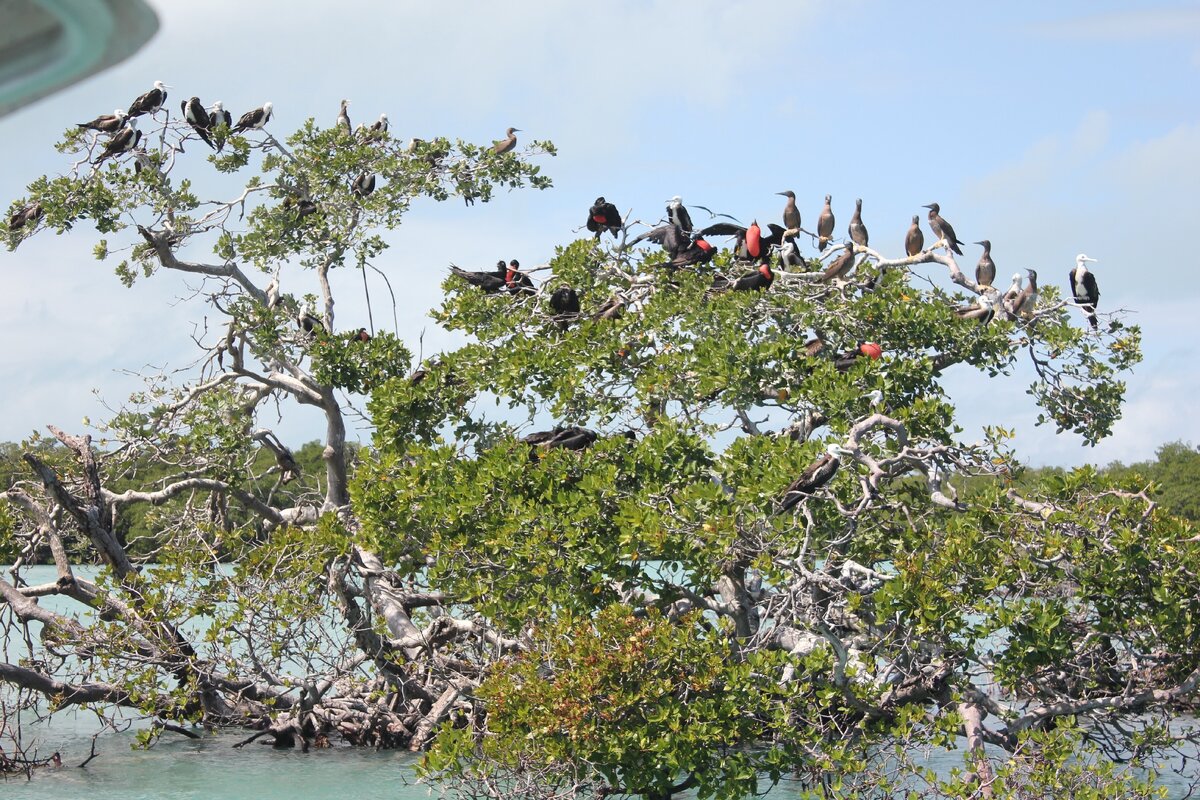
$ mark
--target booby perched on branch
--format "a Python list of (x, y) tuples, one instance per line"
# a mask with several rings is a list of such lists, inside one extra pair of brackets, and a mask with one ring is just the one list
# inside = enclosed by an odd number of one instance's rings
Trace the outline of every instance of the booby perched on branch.
[(338, 115), (336, 119), (336, 125), (342, 128), (348, 134), (352, 132), (352, 126), (348, 114), (347, 107), (351, 102), (343, 98), (340, 102), (340, 107)]
[(693, 223), (687, 209), (682, 203), (681, 196), (677, 195), (669, 199), (666, 211), (667, 218), (670, 223), (679, 227), (680, 230), (689, 234), (693, 231)]
[(818, 244), (818, 249), (823, 252), (831, 240), (835, 224), (835, 218), (831, 206), (831, 195), (825, 195), (825, 204), (821, 213), (818, 219), (817, 227), (817, 231), (819, 239)]
[(122, 109), (115, 109), (113, 115), (101, 115), (89, 122), (83, 123), (78, 123), (77, 127), (84, 129), (89, 129), (111, 134), (118, 132), (124, 126), (125, 122), (129, 115)]
[(831, 262), (829, 266), (818, 280), (821, 282), (828, 282), (834, 279), (844, 279), (854, 265), (855, 254), (853, 242), (847, 242), (844, 246), (844, 252)]
[(791, 190), (786, 191), (777, 193), (778, 195), (785, 196), (787, 199), (782, 215), (783, 224), (786, 229), (800, 229), (802, 222), (801, 214), (796, 204), (796, 194)]
[(856, 199), (856, 208), (849, 225), (848, 231), (850, 238), (854, 243), (864, 247), (868, 247), (869, 237), (867, 229), (861, 218), (862, 203), (862, 199)]
[(977, 286), (992, 286), (996, 276), (997, 269), (990, 252), (991, 248), (990, 240), (982, 240), (974, 243), (982, 246), (984, 250), (977, 264), (975, 273)]
[(940, 214), (940, 207), (938, 203), (932, 203), (923, 207), (929, 209), (928, 219), (932, 231), (939, 241), (945, 241), (947, 247), (957, 254), (962, 255), (964, 251), (960, 250), (961, 241), (957, 239), (953, 228)]
[(249, 130), (261, 130), (271, 118), (273, 111), (273, 107), (272, 103), (268, 101), (260, 107), (246, 113), (241, 116), (232, 130), (235, 133), (239, 133)]
[(506, 130), (506, 138), (500, 140), (494, 141), (492, 148), (493, 153), (498, 154), (506, 153), (514, 149), (517, 143), (515, 133), (521, 130), (511, 127)]
[(1022, 283), (1023, 279), (1019, 272), (1012, 275), (1010, 287), (1005, 292), (1002, 299), (1005, 305), (1011, 313), (1015, 316), (1017, 312), (1015, 304), (1022, 291)]
[(31, 222), (35, 222), (43, 216), (44, 212), (42, 205), (36, 202), (20, 208), (10, 216), (8, 226), (10, 232), (14, 232), (21, 229)]
[(924, 236), (919, 224), (919, 215), (913, 215), (911, 225), (907, 232), (905, 239), (905, 251), (908, 256), (915, 256), (923, 250), (924, 240)]
[(128, 115), (133, 118), (143, 114), (154, 114), (162, 108), (167, 98), (167, 93), (166, 89), (170, 88), (161, 81), (155, 81), (152, 89), (136, 98), (128, 109)]
[(1069, 274), (1070, 285), (1075, 302), (1079, 304), (1087, 315), (1088, 321), (1093, 329), (1098, 329), (1098, 322), (1095, 312), (1099, 297), (1098, 287), (1094, 275), (1085, 267), (1085, 262), (1096, 263), (1096, 260), (1081, 253), (1076, 258), (1076, 266)]
[(1038, 299), (1037, 274), (1034, 269), (1027, 269), (1028, 283), (1020, 292), (1013, 303), (1013, 313), (1030, 319), (1034, 313)]
[(806, 468), (798, 478), (785, 489), (780, 499), (779, 513), (792, 509), (804, 498), (812, 494), (830, 481), (835, 475), (840, 466), (841, 456), (850, 452), (835, 443), (827, 445), (825, 453)]

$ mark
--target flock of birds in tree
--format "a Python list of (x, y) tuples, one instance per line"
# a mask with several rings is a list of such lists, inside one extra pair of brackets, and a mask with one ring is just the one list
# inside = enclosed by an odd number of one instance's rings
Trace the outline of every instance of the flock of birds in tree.
[[(664, 223), (635, 237), (628, 246), (647, 241), (659, 245), (669, 256), (670, 271), (709, 263), (718, 251), (705, 237), (733, 237), (735, 259), (755, 266), (753, 271), (735, 279), (714, 275), (712, 291), (764, 291), (774, 283), (773, 259), (783, 271), (805, 265), (797, 239), (802, 232), (813, 238), (820, 253), (832, 243), (835, 224), (831, 195), (826, 195), (814, 234), (804, 230), (794, 191), (776, 193), (786, 198), (781, 224), (769, 223), (765, 233), (755, 219), (748, 227), (732, 222), (719, 222), (697, 230), (679, 195), (668, 200)], [(94, 164), (134, 151), (142, 139), (137, 118), (164, 110), (169, 87), (156, 80), (151, 90), (137, 97), (130, 105), (77, 126), (110, 136)], [(227, 135), (262, 129), (272, 118), (273, 107), (270, 101), (241, 115), (236, 123), (220, 101), (206, 108), (195, 95), (181, 103), (182, 117), (204, 143), (220, 152)], [(531, 295), (538, 291), (515, 259), (498, 261), (493, 271), (467, 271), (451, 265), (452, 273), (488, 294)], [(777, 504), (780, 512), (789, 510), (832, 479), (847, 451), (836, 443), (832, 445), (781, 493)], [(842, 250), (815, 280), (826, 283), (845, 279), (855, 266), (856, 247), (869, 247), (869, 232), (862, 218), (862, 199), (857, 199)], [(572, 425), (524, 436), (534, 459), (553, 447), (580, 451), (597, 441), (598, 433)], [(1072, 298), (1084, 311), (1093, 330), (1098, 326), (1095, 310), (1100, 297), (1095, 278), (1085, 265), (1096, 260), (1080, 253), (1068, 277)], [(1037, 272), (1029, 268), (1027, 286), (1017, 272), (1002, 300), (1013, 316), (1031, 317), (1038, 299)], [(599, 196), (589, 209), (584, 227), (598, 239), (605, 233), (620, 237), (627, 227), (615, 205)], [(573, 288), (561, 285), (548, 300), (562, 329), (581, 316), (580, 298)], [(935, 247), (944, 246), (962, 256), (963, 252), (952, 225), (941, 216), (938, 203), (926, 205)], [(853, 348), (833, 355), (837, 370), (847, 371), (860, 356), (878, 360), (883, 350), (874, 342), (859, 341)], [(990, 240), (975, 242), (984, 249), (975, 268), (976, 285), (981, 289), (993, 288), (997, 267), (991, 255)], [(982, 290), (976, 304), (955, 310), (960, 316), (990, 323), (997, 310)], [(44, 215), (40, 203), (33, 203), (14, 212), (9, 219), (10, 233), (35, 223)], [(905, 236), (905, 252), (910, 258), (924, 252), (925, 238), (916, 214)], [(626, 302), (614, 295), (591, 315), (597, 319), (612, 319), (622, 315)], [(296, 318), (300, 328), (309, 334), (325, 330), (321, 318), (303, 309)], [(352, 193), (362, 198), (374, 192), (375, 176), (362, 173), (351, 184)], [(504, 138), (494, 142), (490, 152), (501, 155), (515, 149), (518, 129), (509, 127)], [(389, 130), (386, 113), (368, 127), (360, 125), (357, 132), (368, 136)], [(336, 125), (353, 134), (348, 111), (349, 100), (341, 100)], [(826, 349), (825, 341), (815, 337), (804, 344), (807, 355), (814, 356)], [(278, 283), (274, 280), (267, 291), (268, 305), (274, 307), (279, 301)], [(369, 342), (370, 334), (361, 327), (354, 338)], [(417, 384), (426, 374), (421, 369), (410, 379)], [(306, 216), (303, 199), (298, 207), (298, 217)]]

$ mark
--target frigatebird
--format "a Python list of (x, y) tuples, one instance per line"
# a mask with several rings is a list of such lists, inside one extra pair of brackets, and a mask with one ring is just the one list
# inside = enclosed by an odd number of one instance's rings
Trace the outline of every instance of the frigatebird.
[(855, 254), (853, 242), (847, 242), (844, 246), (844, 252), (832, 261), (820, 278), (817, 280), (820, 282), (828, 282), (834, 279), (844, 279), (854, 265)]
[(43, 216), (44, 211), (42, 206), (38, 201), (20, 208), (9, 217), (8, 228), (11, 233), (21, 229), (31, 222), (35, 222)]
[(493, 153), (498, 154), (506, 153), (514, 149), (517, 143), (516, 132), (520, 132), (520, 129), (509, 127), (506, 132), (506, 138), (500, 140), (494, 141), (492, 148)]
[(847, 372), (859, 357), (866, 356), (872, 361), (878, 360), (882, 354), (882, 347), (877, 343), (873, 342), (859, 341), (855, 347), (837, 355), (834, 360), (835, 368), (840, 372)]
[(210, 111), (210, 119), (212, 128), (216, 128), (223, 125), (228, 128), (232, 128), (232, 117), (229, 111), (225, 110), (221, 101), (215, 101)]
[(152, 89), (136, 98), (128, 109), (128, 116), (135, 117), (144, 114), (154, 114), (163, 106), (167, 98), (167, 86), (161, 81), (155, 81)]
[(499, 292), (507, 286), (508, 266), (502, 259), (497, 262), (495, 269), (491, 272), (475, 271), (465, 271), (451, 264), (450, 271), (472, 285), (478, 287), (488, 294)]
[(822, 253), (831, 240), (835, 224), (835, 218), (831, 206), (831, 195), (825, 195), (825, 204), (821, 213), (818, 219), (817, 229), (818, 237), (818, 248)]
[(340, 102), (340, 109), (336, 121), (336, 125), (342, 128), (349, 135), (352, 131), (352, 126), (348, 114), (347, 108), (350, 102), (343, 98)]
[(1085, 267), (1085, 262), (1096, 263), (1096, 260), (1081, 253), (1076, 258), (1076, 266), (1069, 274), (1069, 280), (1073, 298), (1083, 309), (1092, 328), (1098, 329), (1098, 322), (1095, 312), (1099, 297), (1098, 287), (1094, 275)]
[(365, 328), (360, 327), (360, 328), (355, 336), (356, 340), (365, 343), (370, 341), (372, 337)]
[(763, 263), (755, 271), (745, 275), (732, 282), (726, 277), (719, 275), (715, 276), (713, 280), (712, 291), (717, 292), (731, 290), (736, 291), (763, 290), (769, 288), (775, 279), (769, 263)]
[(389, 121), (386, 113), (381, 113), (377, 121), (372, 123), (369, 129), (373, 134), (379, 134), (386, 133), (389, 128)]
[(108, 143), (96, 162), (97, 166), (108, 158), (133, 150), (141, 140), (142, 132), (136, 128), (137, 122), (136, 117), (127, 118), (126, 124)]
[(185, 120), (206, 144), (212, 148), (216, 149), (209, 135), (212, 125), (211, 117), (195, 95), (185, 101), (181, 101), (181, 111)]
[(240, 117), (236, 125), (233, 127), (232, 132), (236, 133), (240, 133), (251, 129), (258, 130), (262, 129), (271, 118), (273, 111), (273, 107), (272, 103), (268, 101), (260, 107), (247, 112)]
[(298, 326), (307, 334), (323, 333), (327, 331), (324, 324), (320, 317), (308, 310), (304, 310), (298, 313), (297, 320)]
[(670, 224), (677, 226), (682, 232), (690, 234), (693, 230), (693, 223), (687, 209), (682, 203), (681, 196), (677, 195), (669, 199), (666, 211), (667, 218)]
[(643, 241), (650, 241), (661, 246), (665, 252), (673, 258), (690, 244), (690, 239), (683, 230), (681, 226), (673, 222), (659, 226), (639, 235), (629, 242), (629, 247)]
[(505, 283), (509, 292), (513, 294), (535, 294), (536, 290), (531, 280), (527, 274), (519, 271), (520, 264), (517, 259), (512, 259), (509, 263), (508, 267), (505, 273)]
[(535, 461), (548, 450), (556, 448), (577, 451), (582, 451), (594, 443), (598, 437), (597, 433), (588, 429), (576, 426), (557, 426), (551, 430), (532, 433), (524, 437), (519, 441), (530, 446), (530, 460)]
[(673, 257), (669, 265), (673, 268), (678, 268), (702, 264), (706, 264), (711, 261), (716, 254), (716, 248), (701, 236), (697, 234), (690, 243)]
[(802, 499), (811, 495), (830, 481), (835, 475), (840, 466), (842, 455), (851, 452), (832, 442), (826, 448), (825, 453), (807, 467), (798, 478), (786, 487), (780, 499), (779, 513), (793, 509)]
[(121, 109), (116, 109), (112, 115), (101, 115), (89, 122), (83, 123), (78, 123), (77, 127), (84, 129), (89, 129), (111, 134), (118, 132), (124, 125), (125, 121), (129, 116), (125, 110)]
[(794, 191), (789, 190), (776, 193), (787, 198), (787, 200), (782, 215), (782, 220), (785, 228), (790, 229), (799, 229), (801, 226), (801, 215), (796, 204), (796, 196)]
[(352, 181), (351, 191), (356, 196), (364, 198), (370, 195), (375, 190), (376, 178), (375, 174), (362, 172)]
[(580, 304), (577, 292), (571, 286), (564, 286), (555, 290), (551, 295), (549, 301), (551, 307), (555, 313), (555, 318), (561, 328), (565, 330), (570, 322), (578, 318), (580, 311)]
[(911, 225), (907, 232), (905, 239), (905, 251), (908, 256), (915, 256), (923, 250), (924, 240), (924, 236), (919, 224), (919, 215), (913, 215)]
[(957, 239), (953, 228), (940, 214), (940, 206), (937, 202), (922, 206), (929, 209), (928, 217), (931, 230), (939, 241), (944, 241), (947, 247), (957, 254), (962, 255), (963, 253), (959, 246), (964, 243)]
[(849, 224), (848, 232), (851, 240), (855, 243), (863, 247), (868, 247), (869, 237), (867, 229), (861, 218), (862, 203), (862, 199), (856, 199), (856, 209)]
[(781, 246), (786, 229), (774, 223), (769, 223), (770, 234), (764, 237), (760, 227), (755, 219), (748, 228), (732, 223), (716, 223), (700, 231), (700, 236), (732, 236), (736, 238), (734, 253), (737, 258), (744, 260), (766, 260), (769, 256), (771, 246)]
[(974, 243), (982, 246), (984, 249), (977, 264), (975, 273), (976, 279), (977, 286), (992, 286), (996, 276), (997, 269), (990, 252), (991, 248), (990, 240), (982, 240)]
[(617, 208), (602, 196), (597, 198), (589, 210), (586, 225), (588, 231), (595, 233), (595, 238), (599, 239), (602, 233), (607, 231), (615, 237), (619, 234), (623, 226), (622, 220)]

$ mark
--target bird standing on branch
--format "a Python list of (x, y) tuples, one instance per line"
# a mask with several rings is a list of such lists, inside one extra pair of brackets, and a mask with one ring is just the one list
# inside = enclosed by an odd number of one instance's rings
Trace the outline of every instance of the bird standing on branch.
[(834, 477), (840, 466), (842, 455), (851, 453), (835, 443), (827, 445), (825, 453), (806, 468), (798, 478), (785, 489), (780, 499), (779, 513), (792, 509), (803, 499), (809, 496), (825, 485)]
[(352, 126), (348, 114), (348, 106), (351, 102), (343, 98), (340, 102), (340, 109), (336, 121), (336, 125), (342, 128), (348, 134), (352, 132)]
[(938, 203), (933, 203), (922, 207), (929, 209), (928, 219), (932, 231), (939, 241), (944, 241), (947, 247), (959, 255), (963, 254), (960, 245), (964, 243), (957, 239), (953, 227), (945, 219), (940, 216), (940, 207)]
[(453, 273), (468, 283), (481, 289), (488, 294), (499, 292), (507, 286), (508, 266), (502, 259), (497, 262), (495, 269), (491, 272), (463, 270), (452, 264), (450, 268)]
[(990, 252), (991, 248), (990, 240), (982, 240), (974, 243), (982, 246), (984, 250), (976, 266), (976, 285), (982, 287), (984, 286), (991, 287), (996, 276), (997, 269)]
[(167, 93), (166, 89), (170, 88), (161, 81), (155, 81), (152, 89), (136, 98), (128, 109), (128, 116), (135, 117), (145, 114), (154, 114), (162, 108), (167, 98)]
[(271, 118), (273, 111), (273, 107), (272, 103), (268, 101), (258, 108), (243, 114), (233, 128), (232, 132), (239, 133), (249, 130), (261, 130)]
[(854, 265), (855, 254), (853, 242), (847, 242), (844, 246), (844, 252), (832, 261), (829, 266), (818, 280), (821, 282), (828, 282), (834, 279), (844, 279)]
[(681, 196), (677, 195), (669, 199), (666, 211), (667, 218), (670, 223), (679, 227), (680, 230), (689, 234), (693, 231), (693, 223), (687, 209), (682, 203)]
[(817, 229), (818, 237), (818, 247), (819, 251), (823, 252), (830, 242), (835, 225), (835, 218), (831, 206), (831, 195), (825, 195), (825, 203), (822, 211), (818, 219)]
[(589, 214), (586, 224), (587, 229), (595, 234), (595, 238), (599, 239), (603, 232), (607, 231), (615, 237), (619, 234), (623, 226), (621, 217), (615, 206), (602, 196), (597, 198), (595, 202), (589, 209)]
[(141, 140), (142, 132), (136, 128), (137, 119), (132, 116), (126, 120), (126, 124), (108, 143), (95, 163), (97, 166), (108, 158), (133, 150)]
[(764, 290), (770, 287), (775, 279), (769, 263), (762, 263), (756, 271), (743, 276), (732, 282), (720, 275), (714, 277), (712, 291), (719, 292), (730, 290), (737, 291)]
[(923, 250), (924, 240), (924, 236), (919, 224), (919, 215), (913, 215), (911, 225), (907, 232), (905, 240), (905, 250), (907, 255), (911, 257), (917, 255)]
[(76, 124), (78, 128), (95, 130), (102, 133), (114, 134), (124, 127), (125, 121), (129, 116), (125, 110), (121, 109), (115, 109), (113, 115), (101, 115), (89, 122)]
[(181, 111), (185, 120), (206, 144), (211, 148), (216, 149), (209, 135), (212, 125), (212, 121), (209, 113), (195, 95), (185, 101), (181, 101)]
[(493, 153), (498, 154), (506, 153), (514, 149), (517, 143), (516, 132), (520, 132), (520, 129), (509, 127), (506, 132), (506, 138), (500, 140), (494, 141), (492, 148)]
[(1076, 258), (1076, 266), (1069, 274), (1069, 280), (1073, 298), (1082, 308), (1087, 315), (1088, 322), (1094, 330), (1098, 328), (1098, 322), (1095, 312), (1099, 297), (1098, 287), (1094, 276), (1086, 267), (1086, 262), (1096, 263), (1096, 260), (1081, 253)]
[(792, 230), (798, 230), (801, 226), (801, 214), (798, 209), (796, 203), (796, 196), (793, 191), (789, 190), (776, 193), (787, 198), (782, 215), (783, 226), (787, 229)]
[(856, 208), (849, 225), (848, 232), (851, 240), (855, 243), (863, 247), (868, 247), (869, 235), (866, 227), (861, 218), (862, 203), (862, 199), (856, 199)]

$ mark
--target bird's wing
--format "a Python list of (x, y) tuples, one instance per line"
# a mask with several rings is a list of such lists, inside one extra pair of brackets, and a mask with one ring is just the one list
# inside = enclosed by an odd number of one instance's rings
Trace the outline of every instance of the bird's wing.
[(744, 235), (747, 229), (740, 225), (729, 223), (716, 223), (707, 227), (700, 231), (699, 236), (706, 236), (711, 235), (718, 236), (731, 236)]

